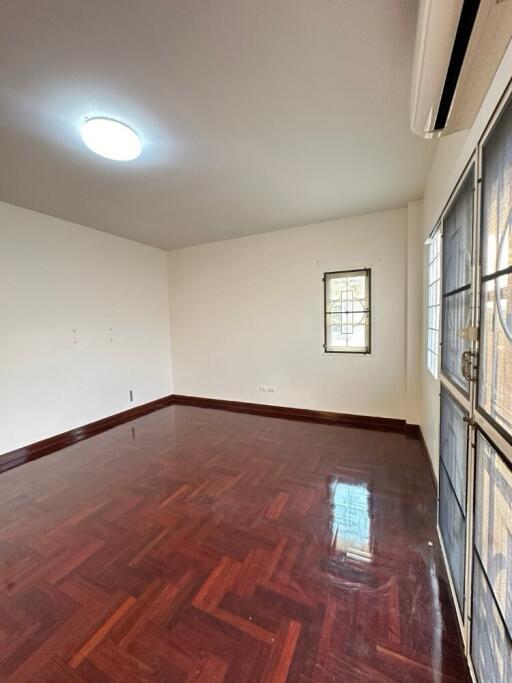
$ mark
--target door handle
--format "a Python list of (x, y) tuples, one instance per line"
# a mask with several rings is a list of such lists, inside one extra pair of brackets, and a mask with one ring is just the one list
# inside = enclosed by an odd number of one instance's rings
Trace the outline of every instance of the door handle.
[(467, 350), (462, 353), (461, 360), (461, 372), (465, 380), (471, 381), (472, 377), (472, 363), (471, 359), (473, 355), (471, 351)]

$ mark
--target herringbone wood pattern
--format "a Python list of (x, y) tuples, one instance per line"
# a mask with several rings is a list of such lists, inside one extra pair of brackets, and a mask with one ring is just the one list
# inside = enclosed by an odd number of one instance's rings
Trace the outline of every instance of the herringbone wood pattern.
[(435, 538), (435, 513), (429, 474), (417, 442), (397, 434), (177, 406), (172, 406), (0, 475), (0, 680), (8, 682), (118, 682), (283, 683), (287, 681), (325, 683), (458, 682), (468, 680), (437, 542), (432, 549), (427, 541)]

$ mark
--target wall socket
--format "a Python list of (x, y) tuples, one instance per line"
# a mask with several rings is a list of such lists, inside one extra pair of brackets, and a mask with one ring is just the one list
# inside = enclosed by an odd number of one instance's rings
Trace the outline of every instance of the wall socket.
[(129, 392), (129, 396), (130, 402), (133, 402), (133, 390), (130, 390)]
[(259, 390), (261, 391), (270, 392), (274, 392), (276, 391), (276, 387), (271, 385), (260, 385)]

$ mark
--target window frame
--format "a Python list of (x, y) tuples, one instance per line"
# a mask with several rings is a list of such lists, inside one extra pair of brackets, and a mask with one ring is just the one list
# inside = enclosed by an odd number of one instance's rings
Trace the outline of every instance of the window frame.
[[(324, 272), (323, 277), (323, 306), (324, 328), (324, 337), (323, 350), (325, 354), (345, 354), (366, 356), (372, 354), (372, 304), (371, 267), (362, 267), (360, 268), (354, 268)], [(366, 349), (361, 351), (359, 347), (353, 347), (352, 351), (349, 347), (342, 349), (328, 348), (327, 339), (328, 339), (327, 330), (327, 315), (331, 313), (327, 311), (327, 282), (330, 276), (348, 276), (348, 274), (364, 274), (367, 291), (364, 293), (367, 295), (368, 307), (366, 312), (368, 316), (368, 331)]]
[[(439, 380), (441, 356), (440, 351), (441, 327), (441, 312), (442, 294), (441, 290), (442, 274), (442, 239), (441, 222), (439, 222), (430, 235), (427, 242), (427, 300), (426, 339), (426, 361), (427, 369), (435, 380)], [(431, 348), (430, 343), (429, 334), (431, 330), (437, 334), (437, 349)], [(430, 280), (431, 272), (431, 266), (437, 259), (438, 276), (436, 280)], [(431, 325), (431, 312), (436, 308), (438, 309), (437, 322), (437, 328)], [(435, 289), (437, 282), (437, 295), (435, 303), (431, 304), (430, 299), (430, 292)], [(432, 246), (437, 243), (437, 252), (434, 258), (430, 258)], [(434, 356), (437, 360), (436, 367), (436, 373), (434, 373), (431, 360)]]
[(484, 312), (484, 303), (485, 289), (488, 282), (494, 282), (502, 276), (512, 274), (512, 265), (486, 273), (484, 261), (484, 250), (483, 246), (486, 227), (484, 194), (485, 186), (484, 171), (484, 156), (486, 146), (508, 110), (512, 105), (512, 91), (509, 84), (500, 101), (489, 121), (485, 130), (477, 144), (478, 159), (479, 163), (477, 176), (480, 189), (480, 196), (478, 236), (479, 243), (477, 285), (479, 289), (478, 294), (476, 325), (478, 332), (478, 366), (475, 384), (475, 413), (482, 417), (508, 445), (512, 444), (512, 430), (507, 430), (506, 426), (502, 424), (491, 415), (487, 411), (481, 403), (481, 397), (483, 345), (485, 338), (483, 327), (485, 317)]

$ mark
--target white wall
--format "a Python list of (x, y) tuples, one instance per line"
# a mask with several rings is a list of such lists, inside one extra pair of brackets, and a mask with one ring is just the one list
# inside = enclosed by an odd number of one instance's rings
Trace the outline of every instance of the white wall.
[[(0, 202), (0, 453), (22, 446), (171, 393), (170, 338), (168, 306), (166, 255), (163, 251)], [(134, 390), (134, 403), (129, 402), (129, 389)]]
[[(182, 249), (169, 252), (169, 269), (174, 389), (175, 393), (305, 408), (399, 418), (406, 418), (406, 253), (407, 209), (400, 209)], [(371, 356), (323, 353), (323, 272), (365, 266), (372, 267), (373, 335)], [(276, 385), (276, 393), (259, 392), (259, 385)]]
[(407, 248), (406, 255), (407, 277), (406, 285), (407, 289), (406, 355), (406, 419), (409, 424), (419, 424), (421, 417), (421, 384), (419, 376), (422, 352), (422, 264), (423, 238), (422, 201), (408, 203), (407, 210)]
[[(472, 154), (506, 88), (512, 77), (512, 42), (508, 48), (471, 129), (459, 132), (440, 140), (426, 186), (423, 201), (423, 238), (427, 237), (435, 225), (457, 182)], [(422, 392), (422, 413), (420, 422), (431, 457), (436, 475), (438, 472), (439, 450), (439, 381), (434, 380), (426, 366), (426, 348), (427, 250), (423, 249), (423, 332), (421, 372)]]

